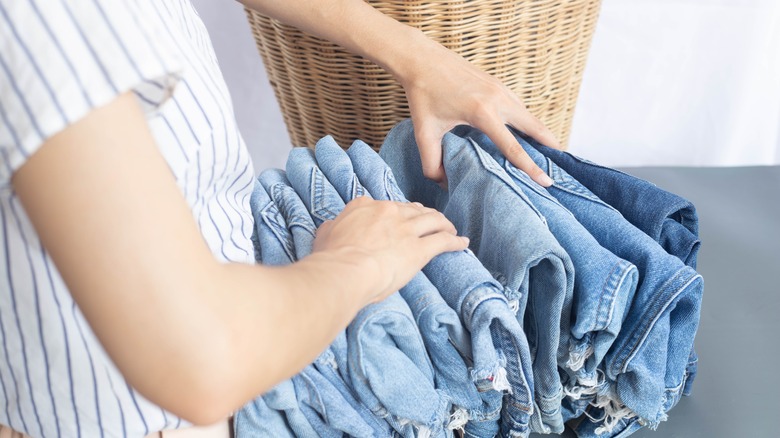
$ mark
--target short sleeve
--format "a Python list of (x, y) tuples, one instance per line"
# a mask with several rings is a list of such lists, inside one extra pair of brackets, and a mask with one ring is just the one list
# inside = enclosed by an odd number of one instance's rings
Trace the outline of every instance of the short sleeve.
[(180, 75), (181, 64), (173, 42), (161, 26), (159, 15), (155, 1), (95, 0), (0, 0), (0, 163), (0, 188), (8, 187), (13, 174), (49, 138), (82, 118), (94, 109), (107, 104), (123, 93), (133, 91), (147, 114), (153, 112), (169, 98)]

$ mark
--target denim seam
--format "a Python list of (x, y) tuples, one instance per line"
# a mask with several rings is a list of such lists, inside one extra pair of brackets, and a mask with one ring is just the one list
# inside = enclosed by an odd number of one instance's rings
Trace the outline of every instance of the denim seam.
[[(363, 334), (363, 329), (372, 319), (377, 314), (396, 314), (407, 320), (409, 323), (414, 324), (414, 319), (409, 319), (406, 313), (395, 310), (380, 309), (370, 310), (369, 315), (364, 315), (361, 319), (358, 326), (355, 330), (359, 333)], [(362, 375), (365, 375), (365, 370), (363, 366), (363, 356), (361, 352), (358, 356), (359, 361), (358, 365)], [(420, 341), (418, 347), (422, 348), (422, 350), (427, 351), (421, 338), (419, 336), (415, 338)], [(428, 362), (430, 375), (434, 375), (435, 373), (429, 360)], [(362, 342), (357, 342), (358, 346), (362, 345)]]
[[(534, 396), (534, 392), (528, 382), (528, 378), (522, 368), (523, 368), (522, 358), (518, 356), (517, 359), (518, 373), (521, 379), (521, 384), (527, 398), (527, 402), (517, 399), (516, 391), (509, 394), (508, 397), (512, 405), (526, 412), (530, 415), (534, 412), (533, 406)], [(496, 335), (505, 338), (505, 342), (510, 343), (515, 351), (520, 351), (524, 347), (514, 342), (514, 338), (505, 331), (502, 331)], [(509, 369), (509, 360), (504, 353), (504, 365), (505, 369)]]
[[(594, 167), (616, 173), (634, 178), (633, 176), (626, 173), (617, 169), (612, 168), (601, 165), (575, 155), (568, 152), (563, 152), (565, 153), (581, 163), (585, 165)], [(538, 146), (534, 146), (534, 147), (538, 149)]]
[(352, 194), (352, 198), (350, 199), (354, 199), (357, 197), (362, 196), (365, 194), (365, 190), (363, 187), (359, 182), (357, 177), (353, 172), (352, 175), (352, 188), (351, 192)]
[(537, 187), (523, 178), (520, 170), (513, 166), (506, 158), (504, 161), (504, 168), (512, 179), (513, 182), (522, 184), (548, 201), (554, 203), (558, 208), (562, 208), (567, 213), (573, 216), (575, 215), (565, 207), (547, 191), (540, 188), (542, 186)]
[[(645, 322), (632, 332), (631, 340), (621, 350), (618, 357), (625, 357), (625, 359), (618, 360), (616, 365), (612, 365), (611, 367), (615, 375), (626, 372), (629, 364), (638, 351), (643, 345), (645, 340), (659, 318), (671, 304), (697, 280), (702, 276), (696, 273), (686, 280), (682, 275), (689, 269), (682, 269), (667, 285), (662, 292), (657, 295), (647, 308), (651, 309), (658, 306), (652, 318), (646, 318), (644, 314), (640, 320)], [(665, 293), (671, 289), (676, 291), (670, 294)], [(681, 281), (682, 285), (678, 285)]]
[[(289, 259), (290, 260), (295, 260), (293, 244), (290, 240), (285, 238), (288, 236), (286, 224), (280, 220), (281, 216), (276, 205), (270, 202), (261, 212), (264, 221), (268, 227), (276, 237)], [(283, 229), (284, 234), (281, 233)]]
[(302, 211), (300, 214), (293, 211), (287, 204), (290, 196), (298, 197), (298, 194), (290, 187), (280, 183), (270, 186), (270, 194), (280, 213), (285, 220), (288, 229), (291, 229), (295, 226), (302, 228), (313, 236), (316, 235), (316, 228), (307, 213), (305, 216)]
[(391, 169), (389, 167), (385, 167), (384, 172), (384, 176), (383, 181), (385, 194), (389, 200), (400, 202), (409, 202), (405, 198), (402, 193), (399, 192), (398, 186)]
[(310, 182), (311, 189), (310, 193), (310, 197), (312, 208), (311, 214), (324, 221), (334, 219), (337, 215), (337, 213), (329, 208), (328, 203), (324, 202), (325, 183), (322, 181), (326, 179), (317, 167), (313, 167), (311, 171)]
[[(423, 294), (418, 297), (414, 302), (414, 309), (418, 310), (412, 314), (417, 313), (417, 317), (415, 317), (415, 321), (418, 326), (420, 325), (419, 322), (426, 313), (430, 306), (435, 303), (432, 298)], [(449, 309), (448, 305), (446, 309)], [(412, 307), (410, 304), (410, 308)]]
[[(495, 299), (503, 302), (509, 305), (504, 295), (495, 290), (489, 290), (495, 288), (495, 286), (488, 284), (483, 284), (477, 286), (467, 293), (461, 304), (461, 310), (463, 321), (467, 322), (470, 325), (474, 311), (484, 302)], [(470, 326), (468, 331), (471, 331)]]
[[(591, 331), (604, 330), (610, 323), (614, 315), (614, 302), (618, 292), (622, 287), (630, 272), (636, 271), (636, 267), (632, 264), (624, 260), (620, 260), (614, 267), (605, 281), (599, 303), (596, 321), (592, 327)], [(602, 321), (604, 312), (602, 312), (605, 297), (609, 296), (609, 302), (606, 320)]]
[(308, 394), (309, 401), (309, 405), (316, 411), (318, 411), (313, 403), (316, 402), (321, 410), (320, 414), (321, 413), (324, 418), (328, 418), (327, 413), (327, 405), (322, 399), (321, 394), (320, 394), (312, 389), (316, 386), (314, 383), (304, 372), (299, 373), (299, 377), (303, 379), (306, 383), (306, 391)]
[[(598, 303), (596, 317), (589, 331), (597, 331), (608, 325), (611, 320), (614, 300), (617, 290), (615, 287), (610, 292), (610, 287), (620, 264), (618, 262), (612, 269), (603, 284)], [(603, 317), (602, 318), (603, 313), (602, 310), (605, 305), (605, 298), (609, 297), (608, 301), (609, 303), (606, 321), (602, 321)]]
[[(542, 221), (547, 226), (546, 219), (525, 194), (519, 189), (499, 164), (472, 139), (468, 138), (468, 142), (475, 151), (483, 168), (489, 172), (495, 178), (499, 180), (518, 196)], [(485, 160), (489, 158), (496, 165), (494, 166)]]
[[(553, 187), (563, 191), (607, 208), (619, 214), (619, 211), (599, 198), (595, 195), (591, 193), (585, 192), (578, 188), (579, 186), (575, 185), (569, 181), (565, 180), (563, 176), (559, 176), (563, 170), (552, 161), (549, 157), (545, 157), (548, 162), (548, 174), (554, 181)], [(580, 186), (586, 190), (585, 186)], [(573, 178), (570, 175), (569, 178)]]

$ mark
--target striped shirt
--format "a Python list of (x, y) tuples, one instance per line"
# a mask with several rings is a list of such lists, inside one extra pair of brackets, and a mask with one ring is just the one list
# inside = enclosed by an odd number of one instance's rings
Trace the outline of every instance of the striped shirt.
[(154, 431), (185, 426), (184, 421), (148, 401), (129, 386), (97, 340), (42, 245), (10, 183), (12, 175), (50, 137), (126, 91), (134, 92), (146, 113), (149, 126), (213, 254), (221, 261), (253, 263), (251, 239), (252, 220), (248, 204), (254, 173), (247, 149), (238, 131), (228, 93), (206, 30), (189, 0), (0, 0), (0, 423), (35, 437), (139, 437)]

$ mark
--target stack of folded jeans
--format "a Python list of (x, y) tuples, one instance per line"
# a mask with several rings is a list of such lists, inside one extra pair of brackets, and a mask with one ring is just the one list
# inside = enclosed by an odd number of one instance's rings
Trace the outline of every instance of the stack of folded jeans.
[(544, 189), (507, 161), (485, 134), (464, 126), (448, 133), (442, 141), (447, 189), (425, 179), (410, 120), (398, 124), (388, 135), (379, 154), (358, 140), (345, 152), (328, 136), (319, 141), (314, 149), (296, 148), (290, 154), (285, 171), (271, 169), (260, 174), (250, 201), (256, 224), (254, 238), (257, 262), (276, 265), (291, 263), (310, 254), (317, 225), (336, 217), (348, 201), (360, 196), (404, 202), (415, 201), (441, 211), (470, 242), (470, 249), (437, 256), (401, 290), (384, 301), (365, 307), (313, 364), (244, 407), (235, 417), (236, 436), (450, 437), (457, 428), (467, 437), (522, 437), (532, 433), (562, 433), (565, 422), (581, 437), (627, 436), (643, 426), (655, 428), (683, 395), (689, 395), (696, 368), (693, 340), (699, 321), (702, 281), (694, 269), (699, 246), (696, 211), (690, 203), (647, 182), (543, 146), (516, 133), (516, 138), (538, 165), (554, 180), (554, 186)]

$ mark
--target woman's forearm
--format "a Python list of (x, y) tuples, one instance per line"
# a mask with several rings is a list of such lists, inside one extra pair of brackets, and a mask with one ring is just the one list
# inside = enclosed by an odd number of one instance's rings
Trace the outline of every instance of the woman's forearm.
[(299, 262), (285, 267), (219, 263), (210, 251), (175, 180), (156, 145), (135, 97), (129, 92), (51, 137), (14, 175), (12, 184), (44, 245), (77, 304), (108, 354), (131, 385), (153, 402), (191, 422), (207, 424), (218, 420), (309, 364), (351, 320), (360, 308), (397, 290), (434, 255), (449, 250), (460, 250), (467, 246), (444, 217), (420, 206), (362, 199), (351, 202), (336, 219), (320, 227), (313, 254)]
[(135, 97), (128, 93), (52, 137), (16, 173), (12, 182), (41, 239), (92, 329), (127, 380), (148, 399), (193, 422), (206, 423), (218, 419), (286, 377), (291, 376), (318, 355), (374, 292), (369, 278), (359, 275), (363, 262), (346, 251), (326, 251), (294, 266), (279, 268), (219, 263), (206, 245), (188, 207), (150, 133)]
[(181, 354), (173, 356), (162, 348), (153, 349), (151, 354), (158, 354), (159, 376), (152, 378), (147, 374), (142, 377), (162, 398), (158, 401), (164, 406), (176, 407), (184, 417), (205, 425), (219, 420), (251, 399), (273, 387), (276, 383), (292, 376), (314, 360), (352, 319), (362, 305), (373, 280), (361, 268), (362, 262), (348, 254), (315, 253), (298, 263), (283, 267), (271, 267), (234, 264), (219, 264), (214, 270), (196, 278), (204, 286), (197, 289), (200, 297), (178, 297), (190, 301), (186, 308), (170, 302), (168, 320), (161, 327), (144, 329), (150, 335), (168, 329), (167, 340), (181, 350)]
[(438, 51), (443, 48), (428, 38), (419, 30), (401, 23), (381, 13), (363, 0), (336, 0), (330, 1), (308, 0), (240, 0), (245, 6), (298, 28), (303, 31), (336, 43), (353, 53), (360, 55), (374, 62), (390, 73), (401, 83), (412, 80), (416, 70), (422, 67), (419, 54), (428, 47)]

